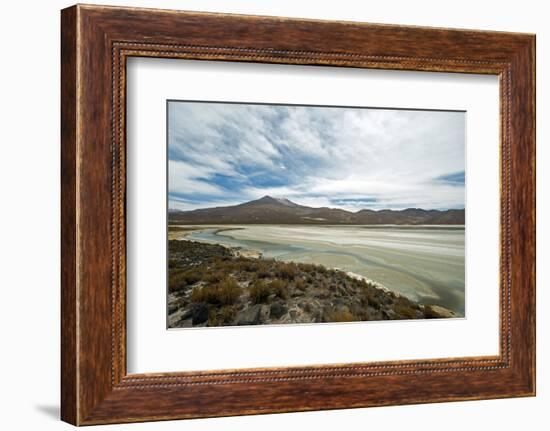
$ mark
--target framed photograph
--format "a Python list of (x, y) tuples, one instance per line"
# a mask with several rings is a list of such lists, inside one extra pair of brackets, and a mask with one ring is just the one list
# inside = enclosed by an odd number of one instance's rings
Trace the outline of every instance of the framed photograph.
[(82, 425), (528, 396), (535, 395), (535, 35), (81, 5), (62, 10), (62, 347), (62, 420)]

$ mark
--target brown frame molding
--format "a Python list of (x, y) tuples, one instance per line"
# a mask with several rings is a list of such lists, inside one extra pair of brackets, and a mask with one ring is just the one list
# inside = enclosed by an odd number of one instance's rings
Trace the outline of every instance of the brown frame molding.
[[(62, 335), (61, 419), (76, 425), (360, 407), (535, 395), (535, 35), (428, 28), (159, 10), (77, 5), (62, 11), (61, 45), (62, 49), (61, 137), (62, 191)], [(500, 76), (501, 134), (501, 208), (500, 355), (493, 357), (446, 358), (429, 360), (256, 369), (126, 375), (125, 326), (125, 138), (126, 58), (136, 56), (251, 62), (492, 74)]]

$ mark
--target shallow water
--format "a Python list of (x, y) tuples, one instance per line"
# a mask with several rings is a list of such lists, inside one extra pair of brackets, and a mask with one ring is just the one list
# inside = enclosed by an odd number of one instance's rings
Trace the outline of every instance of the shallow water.
[(442, 305), (464, 316), (465, 280), (465, 227), (433, 226), (309, 226), (285, 225), (240, 225), (208, 228), (188, 234), (188, 239), (258, 250), (266, 257), (286, 261), (309, 262), (353, 272), (378, 282), (390, 289), (421, 303)]

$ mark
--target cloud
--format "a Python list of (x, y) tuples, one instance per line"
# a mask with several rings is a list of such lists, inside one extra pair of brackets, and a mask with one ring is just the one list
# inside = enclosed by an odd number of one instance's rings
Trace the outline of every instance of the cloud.
[(445, 175), (438, 177), (439, 180), (444, 183), (459, 186), (463, 186), (465, 182), (465, 171), (460, 171), (462, 172), (457, 172)]
[(228, 202), (237, 203), (267, 195), (285, 197), (304, 205), (337, 207), (352, 210), (367, 208), (464, 208), (465, 156), (465, 115), (461, 112), (372, 109), (233, 104), (198, 102), (169, 102), (169, 194), (179, 199), (170, 199), (170, 206), (182, 209), (214, 206)]

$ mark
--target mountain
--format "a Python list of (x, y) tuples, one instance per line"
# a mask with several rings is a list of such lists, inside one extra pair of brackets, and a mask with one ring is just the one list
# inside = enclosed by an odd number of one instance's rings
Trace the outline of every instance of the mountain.
[(340, 209), (324, 207), (316, 208), (299, 205), (287, 199), (265, 196), (259, 199), (232, 206), (200, 209), (189, 211), (169, 211), (169, 223), (186, 224), (364, 224), (368, 225), (385, 224), (416, 225), (424, 224), (429, 225), (463, 225), (465, 221), (465, 211), (454, 209), (442, 211), (438, 210), (427, 210), (415, 208), (410, 208), (402, 210), (361, 210), (356, 213)]

